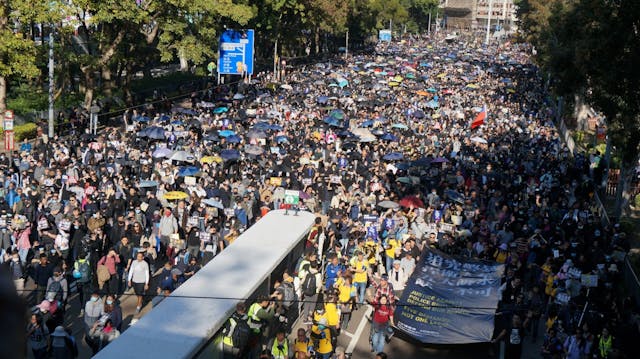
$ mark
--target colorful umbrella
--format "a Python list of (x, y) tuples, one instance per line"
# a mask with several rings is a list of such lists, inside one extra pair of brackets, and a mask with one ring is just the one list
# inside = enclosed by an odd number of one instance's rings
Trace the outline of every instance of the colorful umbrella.
[(169, 192), (166, 192), (164, 195), (164, 199), (169, 200), (180, 200), (188, 198), (190, 196), (186, 193), (181, 191), (173, 191)]

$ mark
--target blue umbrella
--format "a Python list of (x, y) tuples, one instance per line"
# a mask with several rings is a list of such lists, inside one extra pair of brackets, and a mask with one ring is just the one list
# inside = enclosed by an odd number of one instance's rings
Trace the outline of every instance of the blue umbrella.
[(201, 202), (208, 206), (213, 207), (220, 209), (224, 209), (224, 205), (220, 202), (210, 198), (211, 199), (205, 199)]
[(363, 122), (360, 126), (361, 127), (372, 127), (374, 125), (374, 121), (370, 120), (367, 120)]
[(431, 87), (427, 89), (427, 92), (434, 93), (438, 92), (437, 91), (435, 88)]
[(144, 180), (140, 182), (138, 186), (140, 188), (146, 188), (155, 187), (158, 185), (158, 181)]
[(407, 162), (400, 162), (402, 163), (398, 163), (394, 166), (400, 170), (406, 171), (407, 170), (411, 167), (411, 163)]
[(397, 137), (390, 133), (384, 133), (386, 134), (382, 135), (381, 139), (387, 141), (397, 141), (398, 139)]
[(219, 131), (219, 136), (222, 137), (227, 137), (235, 135), (235, 132), (230, 130), (221, 130), (223, 131)]
[(184, 124), (182, 121), (178, 120), (174, 121), (173, 122), (172, 120), (171, 125), (177, 126), (180, 126)]
[(288, 138), (285, 136), (278, 136), (276, 137), (275, 138), (275, 139), (278, 144), (282, 143), (286, 143), (289, 142)]
[(430, 100), (426, 105), (426, 107), (433, 109), (440, 107), (438, 101), (434, 100)]
[(350, 131), (346, 130), (345, 130), (338, 133), (338, 136), (348, 138), (353, 138), (357, 136)]
[(260, 130), (262, 131), (269, 130), (271, 126), (268, 122), (257, 122), (253, 127), (253, 129)]
[(220, 139), (218, 135), (214, 133), (208, 133), (203, 136), (203, 138), (204, 140), (209, 141), (219, 141)]
[(340, 88), (344, 88), (345, 87), (349, 85), (347, 84), (349, 84), (347, 80), (343, 78), (339, 78), (338, 81), (338, 85)]
[(179, 168), (178, 175), (183, 177), (186, 176), (193, 176), (199, 172), (200, 171), (199, 168), (198, 168), (194, 166), (187, 166)]
[(224, 160), (233, 160), (238, 159), (242, 156), (241, 155), (239, 151), (234, 149), (225, 149), (220, 152), (220, 157)]
[(227, 142), (232, 143), (240, 143), (242, 140), (243, 139), (239, 136), (235, 135), (231, 135), (226, 138)]
[(273, 124), (271, 125), (270, 125), (268, 129), (274, 131), (282, 131), (283, 129), (283, 127), (281, 125)]
[(168, 148), (164, 147), (163, 147), (155, 150), (152, 155), (155, 158), (162, 158), (169, 157), (172, 153), (173, 151)]
[(181, 108), (177, 108), (176, 110), (175, 108), (175, 112), (188, 115), (197, 115), (197, 111), (190, 109)]
[(159, 117), (159, 121), (163, 122), (166, 121), (170, 120), (171, 118), (171, 117), (167, 115), (163, 115)]
[(413, 113), (413, 117), (418, 118), (416, 119), (421, 119), (425, 117), (425, 115), (423, 111), (419, 110), (418, 110), (414, 112)]
[(134, 121), (142, 123), (145, 123), (150, 121), (150, 118), (145, 116), (135, 116), (137, 117), (133, 118)]
[(395, 128), (403, 130), (407, 130), (408, 128), (409, 127), (404, 124), (398, 123), (396, 123), (391, 125), (392, 128)]
[(330, 117), (328, 117), (324, 119), (324, 123), (329, 125), (332, 126), (339, 126), (339, 122), (340, 122), (338, 119)]
[(431, 160), (430, 159), (426, 157), (423, 157), (419, 159), (412, 162), (411, 163), (412, 166), (417, 167), (426, 167), (430, 166), (431, 162)]
[(228, 108), (226, 107), (217, 107), (219, 108), (215, 108), (213, 111), (214, 114), (219, 114), (228, 112)]
[(245, 96), (239, 93), (237, 93), (233, 96), (233, 100), (241, 100), (245, 98)]
[(422, 67), (424, 67), (431, 68), (432, 66), (433, 65), (427, 62), (421, 62), (420, 65)]
[(156, 126), (151, 126), (144, 129), (137, 134), (141, 137), (145, 137), (158, 140), (165, 139), (165, 132), (164, 128)]
[(336, 119), (341, 120), (345, 119), (346, 115), (343, 110), (337, 109), (335, 109), (330, 112), (329, 116)]
[(383, 156), (383, 160), (390, 161), (395, 161), (402, 160), (404, 157), (402, 153), (397, 152), (393, 152)]
[(326, 104), (328, 102), (329, 98), (328, 96), (320, 96), (317, 98), (317, 102), (320, 104)]
[(263, 131), (257, 129), (253, 129), (249, 131), (248, 131), (246, 135), (248, 138), (253, 139), (262, 139), (267, 138), (267, 134)]

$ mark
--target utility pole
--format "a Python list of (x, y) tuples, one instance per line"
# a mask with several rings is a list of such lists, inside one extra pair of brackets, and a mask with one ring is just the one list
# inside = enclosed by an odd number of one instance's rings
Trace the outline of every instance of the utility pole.
[(430, 36), (431, 30), (431, 12), (429, 12), (428, 17), (428, 33)]
[(278, 72), (277, 69), (278, 60), (277, 55), (278, 41), (277, 37), (275, 41), (274, 52), (274, 66), (273, 70), (274, 76), (274, 81), (277, 81)]
[(391, 32), (392, 35), (392, 19), (390, 19), (389, 22), (389, 29)]
[(486, 31), (485, 41), (485, 45), (489, 45), (490, 31), (491, 19), (493, 3), (493, 0), (489, 0), (489, 5), (487, 22)]
[(49, 36), (49, 57), (48, 68), (49, 72), (48, 75), (49, 79), (48, 98), (49, 105), (48, 112), (48, 137), (52, 140), (54, 136), (54, 64), (54, 32), (52, 27)]
[(345, 53), (345, 58), (348, 58), (349, 44), (349, 29), (347, 29), (346, 32), (346, 36)]

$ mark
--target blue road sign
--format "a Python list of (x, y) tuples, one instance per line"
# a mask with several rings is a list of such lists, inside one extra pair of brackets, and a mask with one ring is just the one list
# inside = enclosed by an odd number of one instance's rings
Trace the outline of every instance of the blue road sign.
[(382, 41), (391, 42), (392, 38), (391, 30), (387, 30), (389, 29), (385, 30), (380, 30), (379, 33), (379, 41)]
[(220, 74), (232, 74), (241, 75), (244, 73), (249, 74), (253, 74), (254, 60), (254, 30), (226, 30), (220, 35), (219, 48), (219, 52), (218, 69)]

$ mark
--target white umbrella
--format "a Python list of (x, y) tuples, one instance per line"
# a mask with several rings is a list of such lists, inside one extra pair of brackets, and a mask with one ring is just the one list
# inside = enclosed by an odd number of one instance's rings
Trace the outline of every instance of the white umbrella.
[(222, 203), (213, 199), (206, 199), (201, 202), (208, 206), (213, 207), (220, 209), (224, 209), (224, 207)]
[(192, 162), (196, 160), (195, 156), (192, 154), (186, 151), (176, 151), (171, 155), (170, 160), (186, 162)]
[(470, 141), (483, 144), (487, 144), (488, 143), (485, 139), (475, 136), (477, 137), (472, 137), (471, 136)]
[(386, 200), (378, 203), (377, 206), (381, 207), (382, 208), (392, 209), (393, 208), (399, 208), (399, 204), (398, 203), (393, 201)]

